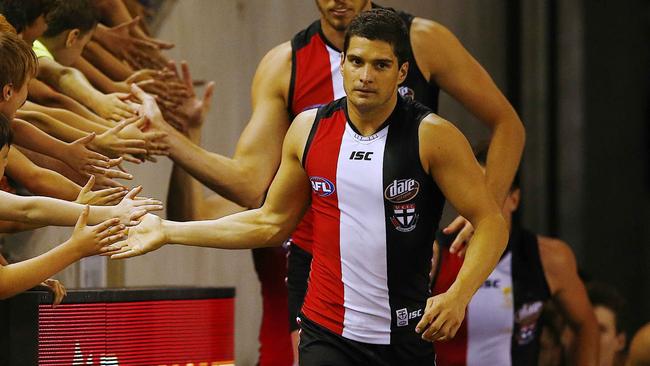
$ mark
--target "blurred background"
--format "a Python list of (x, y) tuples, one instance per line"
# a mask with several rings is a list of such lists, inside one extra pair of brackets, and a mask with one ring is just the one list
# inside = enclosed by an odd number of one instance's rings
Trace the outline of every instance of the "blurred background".
[[(525, 226), (539, 233), (564, 239), (573, 249), (584, 277), (614, 285), (628, 301), (623, 320), (629, 335), (650, 317), (650, 1), (525, 0), (384, 0), (378, 4), (398, 8), (447, 26), (486, 69), (522, 117), (528, 133), (521, 169), (523, 200), (520, 217)], [(159, 10), (150, 21), (157, 37), (177, 44), (168, 54), (172, 59), (188, 61), (195, 79), (217, 82), (212, 110), (204, 126), (203, 147), (229, 156), (250, 115), (250, 86), (256, 66), (267, 50), (289, 39), (319, 16), (312, 0), (169, 0), (153, 2)], [(236, 288), (236, 347), (238, 364), (255, 364), (257, 357), (257, 336), (261, 312), (259, 288), (249, 251), (228, 251), (168, 246), (154, 253), (118, 263), (92, 258), (70, 267), (58, 276), (69, 287), (196, 286), (232, 286)], [(66, 229), (50, 228), (8, 238), (5, 247), (13, 261), (33, 256), (69, 237)], [(129, 170), (138, 178), (133, 184), (144, 184), (146, 195), (165, 200), (172, 163), (164, 158), (154, 168), (130, 165)], [(463, 108), (443, 93), (439, 114), (457, 125), (474, 144), (490, 137)]]

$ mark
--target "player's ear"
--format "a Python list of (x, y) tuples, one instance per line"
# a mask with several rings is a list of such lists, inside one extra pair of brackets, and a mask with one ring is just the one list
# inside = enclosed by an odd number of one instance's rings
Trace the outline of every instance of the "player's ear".
[(400, 65), (399, 72), (398, 84), (401, 84), (406, 79), (408, 72), (409, 65), (408, 61), (407, 61)]

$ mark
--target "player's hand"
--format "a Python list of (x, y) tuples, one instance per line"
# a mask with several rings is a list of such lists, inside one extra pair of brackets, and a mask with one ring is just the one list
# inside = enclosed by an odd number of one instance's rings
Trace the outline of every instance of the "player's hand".
[(158, 211), (163, 209), (162, 202), (154, 199), (136, 197), (142, 191), (142, 186), (138, 186), (130, 191), (117, 206), (114, 206), (113, 217), (118, 217), (121, 223), (130, 226), (138, 225), (143, 216), (152, 211)]
[(112, 244), (103, 255), (110, 256), (111, 259), (123, 259), (141, 255), (157, 249), (166, 244), (166, 240), (162, 226), (162, 220), (157, 216), (150, 214), (144, 216), (140, 224), (129, 229), (127, 240)]
[(460, 257), (464, 256), (468, 244), (474, 233), (474, 228), (470, 222), (462, 216), (458, 216), (455, 220), (442, 230), (445, 235), (450, 235), (454, 233), (458, 233), (455, 238), (451, 245), (449, 250), (451, 254), (456, 254)]
[(120, 218), (112, 218), (94, 226), (86, 226), (90, 208), (89, 206), (85, 206), (76, 224), (71, 238), (62, 245), (71, 248), (78, 257), (82, 258), (106, 252), (108, 246), (126, 237), (126, 226), (120, 223)]
[(460, 299), (452, 294), (446, 292), (427, 299), (427, 302), (424, 314), (416, 327), (416, 332), (422, 334), (422, 339), (432, 342), (437, 341), (444, 341), (452, 339), (461, 325), (464, 318), (467, 302)]
[(64, 286), (60, 281), (53, 279), (47, 279), (38, 286), (45, 288), (53, 293), (54, 299), (52, 305), (53, 308), (60, 304), (65, 296), (68, 294)]

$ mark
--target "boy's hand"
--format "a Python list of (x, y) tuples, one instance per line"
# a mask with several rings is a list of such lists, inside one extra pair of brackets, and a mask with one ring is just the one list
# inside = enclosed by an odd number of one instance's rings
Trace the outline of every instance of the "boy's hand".
[(85, 206), (75, 226), (72, 237), (65, 243), (77, 253), (78, 257), (82, 258), (103, 253), (107, 251), (106, 247), (125, 238), (127, 234), (125, 225), (121, 224), (119, 218), (112, 218), (94, 226), (87, 226), (87, 221), (90, 208)]

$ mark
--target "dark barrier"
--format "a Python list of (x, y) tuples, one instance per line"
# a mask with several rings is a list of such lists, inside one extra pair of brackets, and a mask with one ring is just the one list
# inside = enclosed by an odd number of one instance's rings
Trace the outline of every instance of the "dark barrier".
[(52, 294), (42, 291), (30, 291), (0, 302), (0, 365), (182, 365), (209, 366), (234, 364), (234, 288), (161, 288), (157, 289), (107, 289), (70, 291), (62, 304), (55, 308), (51, 308)]

